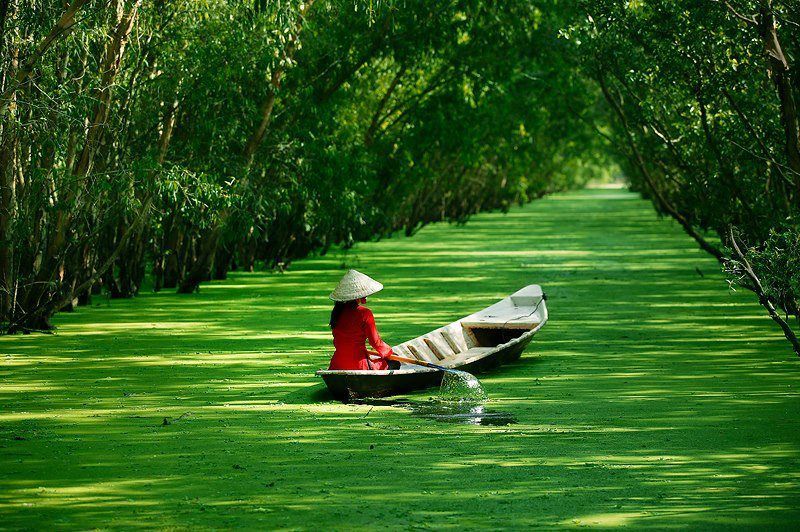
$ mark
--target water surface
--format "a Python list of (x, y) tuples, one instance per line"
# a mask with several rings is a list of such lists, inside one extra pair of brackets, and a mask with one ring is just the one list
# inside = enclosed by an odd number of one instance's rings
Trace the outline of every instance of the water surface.
[[(390, 238), (294, 263), (286, 274), (233, 272), (227, 281), (203, 284), (197, 294), (145, 293), (131, 301), (95, 299), (95, 307), (56, 316), (57, 334), (0, 337), (0, 528), (136, 528), (147, 522), (164, 529), (301, 529), (310, 527), (348, 529), (448, 527), (479, 529), (581, 526), (709, 529), (738, 527), (762, 530), (800, 521), (800, 370), (787, 342), (748, 292), (729, 293), (718, 266), (672, 221), (657, 218), (650, 204), (625, 191), (587, 191), (552, 196), (510, 212), (482, 214), (463, 226), (442, 224), (426, 227), (410, 238)], [(540, 283), (549, 295), (550, 319), (518, 362), (479, 376), (489, 398), (482, 415), (456, 411), (446, 423), (422, 408), (344, 404), (318, 399), (325, 385), (312, 372), (326, 366), (331, 355), (328, 295), (343, 273), (342, 264), (360, 269), (386, 285), (369, 303), (386, 342), (394, 345), (478, 310), (530, 283)], [(490, 412), (509, 412), (518, 423), (497, 425), (451, 421), (460, 417), (485, 420)], [(427, 390), (404, 398), (424, 405), (435, 392)]]

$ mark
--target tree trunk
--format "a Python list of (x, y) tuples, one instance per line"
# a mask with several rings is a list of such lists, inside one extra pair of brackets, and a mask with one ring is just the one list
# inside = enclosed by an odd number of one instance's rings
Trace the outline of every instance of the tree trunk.
[[(0, 135), (0, 323), (11, 321), (12, 317), (15, 288), (13, 269), (14, 255), (13, 239), (11, 230), (16, 211), (16, 170), (14, 166), (14, 155), (16, 140), (16, 94), (12, 94), (7, 108), (9, 116), (2, 121), (2, 131)], [(17, 67), (17, 52), (16, 47), (11, 50), (9, 65), (11, 74)], [(7, 3), (4, 7), (3, 17), (7, 14)]]
[[(156, 250), (153, 269), (155, 280), (154, 290), (158, 291), (162, 288), (176, 288), (179, 276), (177, 255), (182, 238), (179, 228), (178, 206), (175, 206), (169, 216), (165, 225), (161, 248)], [(157, 160), (159, 167), (163, 166), (173, 134), (178, 112), (179, 101), (177, 93), (175, 99), (161, 121), (161, 130), (159, 135)]]
[[(285, 70), (284, 66), (277, 66), (272, 72), (267, 93), (260, 107), (259, 122), (246, 144), (243, 153), (245, 173), (252, 165), (257, 149), (261, 145), (270, 121), (276, 98)], [(288, 63), (293, 58), (306, 13), (313, 4), (315, 0), (308, 0), (303, 6), (295, 23), (295, 31), (283, 53), (284, 65)]]
[[(101, 83), (94, 95), (95, 105), (87, 132), (83, 149), (72, 170), (72, 179), (59, 195), (51, 237), (47, 243), (42, 264), (36, 277), (36, 286), (27, 292), (23, 306), (29, 310), (25, 321), (49, 316), (71, 301), (75, 295), (89, 288), (106, 271), (96, 272), (85, 281), (78, 284), (74, 293), (68, 278), (78, 278), (79, 273), (65, 270), (65, 260), (68, 248), (68, 233), (74, 225), (73, 221), (85, 211), (81, 206), (82, 191), (88, 186), (83, 181), (90, 173), (94, 157), (107, 125), (112, 99), (112, 88), (120, 67), (126, 41), (132, 29), (141, 0), (135, 0), (130, 9), (122, 14), (105, 48), (101, 66)], [(88, 0), (74, 0), (71, 7), (82, 6)], [(56, 288), (52, 288), (54, 280)]]
[(214, 259), (214, 266), (212, 278), (214, 280), (223, 280), (227, 279), (227, 274), (229, 270), (231, 261), (232, 255), (225, 245), (223, 245), (218, 247)]
[(800, 358), (800, 341), (795, 333), (784, 319), (778, 313), (773, 301), (768, 297), (758, 277), (745, 255), (741, 250), (738, 244), (732, 228), (731, 228), (728, 235), (734, 251), (736, 255), (736, 259), (741, 266), (744, 273), (750, 280), (751, 289), (756, 293), (760, 303), (768, 312), (770, 316), (781, 328), (786, 338), (791, 344), (796, 355)]
[(165, 252), (163, 256), (163, 288), (175, 288), (177, 285), (181, 276), (180, 262), (179, 258), (182, 248), (183, 234), (173, 214), (173, 221), (170, 225), (165, 240)]
[(795, 199), (800, 198), (800, 125), (798, 121), (798, 111), (791, 78), (791, 69), (780, 43), (777, 32), (777, 27), (773, 11), (771, 0), (761, 0), (761, 11), (758, 23), (758, 29), (765, 47), (767, 57), (769, 73), (778, 94), (780, 105), (781, 121), (784, 129), (785, 143), (785, 149), (789, 167), (794, 171)]
[(258, 245), (258, 240), (254, 233), (252, 228), (242, 247), (242, 254), (241, 258), (242, 264), (242, 269), (247, 272), (253, 272), (255, 264), (256, 256)]
[(14, 288), (13, 264), (14, 260), (11, 229), (13, 220), (15, 216), (15, 178), (13, 165), (10, 159), (13, 152), (12, 128), (6, 127), (3, 131), (0, 150), (0, 322), (10, 321)]
[[(201, 241), (197, 256), (192, 267), (181, 281), (177, 293), (192, 293), (197, 290), (199, 283), (210, 278), (219, 241), (222, 231), (230, 215), (230, 209), (226, 209), (219, 215), (219, 220), (211, 231)], [(263, 140), (270, 122), (272, 113), (277, 95), (286, 66), (278, 66), (272, 72), (268, 89), (260, 108), (258, 124), (248, 139), (242, 154), (243, 166), (240, 186), (245, 186), (248, 181), (248, 174), (253, 164), (256, 152)], [(315, 0), (308, 0), (303, 6), (295, 23), (295, 29), (283, 54), (284, 65), (289, 64), (296, 50), (305, 15), (313, 4)]]
[(159, 292), (163, 285), (163, 255), (159, 255), (159, 250), (154, 246), (153, 252), (154, 256), (152, 272), (153, 280), (154, 283), (153, 288), (153, 292)]
[(402, 65), (392, 80), (386, 92), (380, 101), (377, 108), (374, 113), (370, 125), (367, 130), (364, 137), (364, 142), (366, 146), (370, 146), (373, 142), (375, 133), (386, 118), (383, 114), (385, 108), (393, 93), (405, 72), (405, 65)]
[(283, 69), (276, 69), (272, 74), (270, 82), (270, 88), (267, 95), (262, 103), (260, 110), (260, 120), (255, 130), (248, 140), (243, 153), (245, 163), (245, 172), (249, 170), (253, 163), (256, 151), (263, 140), (265, 133), (270, 121), (281, 79), (283, 73)]
[(632, 162), (640, 171), (645, 181), (663, 210), (668, 213), (682, 226), (685, 232), (695, 240), (702, 249), (715, 257), (718, 261), (723, 262), (724, 258), (720, 250), (707, 241), (693, 226), (667, 199), (656, 185), (646, 166), (645, 162), (634, 140), (625, 114), (619, 103), (610, 92), (602, 74), (598, 74), (598, 81), (604, 96), (620, 120), (631, 154)]
[(192, 293), (196, 291), (200, 283), (209, 279), (217, 247), (221, 234), (221, 227), (217, 226), (206, 237), (202, 239), (197, 257), (191, 269), (182, 280), (178, 288), (177, 293)]
[(123, 14), (106, 49), (101, 67), (101, 78), (100, 85), (94, 96), (96, 102), (94, 116), (89, 127), (82, 152), (73, 170), (74, 176), (83, 177), (88, 175), (91, 170), (96, 152), (106, 130), (112, 99), (114, 82), (119, 72), (127, 40), (133, 27), (141, 0), (136, 0), (128, 11)]

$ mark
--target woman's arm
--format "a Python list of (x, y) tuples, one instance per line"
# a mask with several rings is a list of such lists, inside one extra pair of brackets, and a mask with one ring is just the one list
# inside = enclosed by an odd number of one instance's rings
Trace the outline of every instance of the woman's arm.
[(382, 358), (386, 358), (393, 353), (391, 347), (382, 340), (377, 330), (373, 314), (369, 309), (363, 307), (364, 322), (363, 325), (366, 336), (369, 343)]

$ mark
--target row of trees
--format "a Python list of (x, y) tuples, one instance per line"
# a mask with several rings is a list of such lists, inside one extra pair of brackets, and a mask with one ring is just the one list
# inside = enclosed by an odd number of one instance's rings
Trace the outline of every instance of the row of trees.
[[(583, 74), (594, 80), (607, 104), (609, 117), (598, 127), (636, 188), (652, 199), (658, 211), (677, 220), (701, 247), (720, 260), (734, 284), (752, 290), (800, 356), (797, 332), (800, 321), (800, 125), (798, 114), (800, 99), (800, 4), (794, 1), (752, 0), (710, 1), (685, 7), (673, 0), (628, 1), (596, 0), (584, 2), (585, 19), (575, 23), (565, 35), (577, 43), (577, 55)], [(609, 135), (601, 127), (611, 123), (612, 131)]]
[(0, 323), (4, 332), (48, 329), (52, 313), (84, 303), (103, 289), (113, 297), (133, 297), (150, 271), (156, 288), (193, 292), (204, 279), (223, 278), (230, 269), (277, 268), (312, 251), (416, 228), (436, 220), (462, 221), (479, 210), (507, 207), (555, 190), (581, 185), (589, 174), (597, 141), (585, 118), (598, 115), (590, 82), (568, 68), (570, 42), (558, 38), (558, 30), (577, 15), (556, 0), (493, 2), (461, 0), (447, 2), (323, 0), (1, 0), (0, 9)]
[(686, 5), (675, 0), (486, 1), (339, 0), (0, 0), (0, 322), (3, 332), (47, 328), (53, 312), (82, 303), (103, 289), (113, 297), (133, 297), (150, 271), (156, 288), (192, 292), (207, 278), (224, 278), (229, 269), (281, 268), (294, 258), (402, 230), (409, 234), (432, 220), (462, 221), (479, 210), (507, 207), (552, 191), (581, 185), (599, 166), (614, 160), (662, 214), (671, 216), (728, 270), (732, 283), (752, 290), (800, 355), (800, 148), (799, 101), (800, 5), (786, 0), (722, 0)]

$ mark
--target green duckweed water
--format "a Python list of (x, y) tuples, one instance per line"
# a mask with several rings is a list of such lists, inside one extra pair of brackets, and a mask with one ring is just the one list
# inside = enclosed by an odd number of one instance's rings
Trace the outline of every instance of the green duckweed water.
[[(464, 227), (442, 224), (425, 228), (413, 237), (359, 245), (347, 255), (335, 254), (297, 262), (287, 274), (236, 273), (189, 296), (147, 293), (131, 301), (96, 301), (95, 307), (57, 316), (58, 335), (0, 337), (0, 528), (222, 528), (331, 529), (528, 527), (789, 528), (800, 519), (800, 364), (750, 293), (730, 293), (717, 267), (672, 221), (657, 219), (648, 203), (619, 190), (590, 190), (553, 196), (509, 212), (479, 215)], [(394, 344), (483, 307), (529, 283), (540, 283), (549, 294), (550, 320), (518, 362), (479, 376), (488, 396), (483, 410), (510, 413), (516, 424), (443, 423), (390, 404), (343, 404), (330, 400), (313, 371), (326, 365), (330, 355), (327, 294), (341, 275), (343, 262), (378, 278), (387, 288), (369, 301), (385, 339)], [(399, 399), (422, 406), (438, 391), (430, 390)]]

